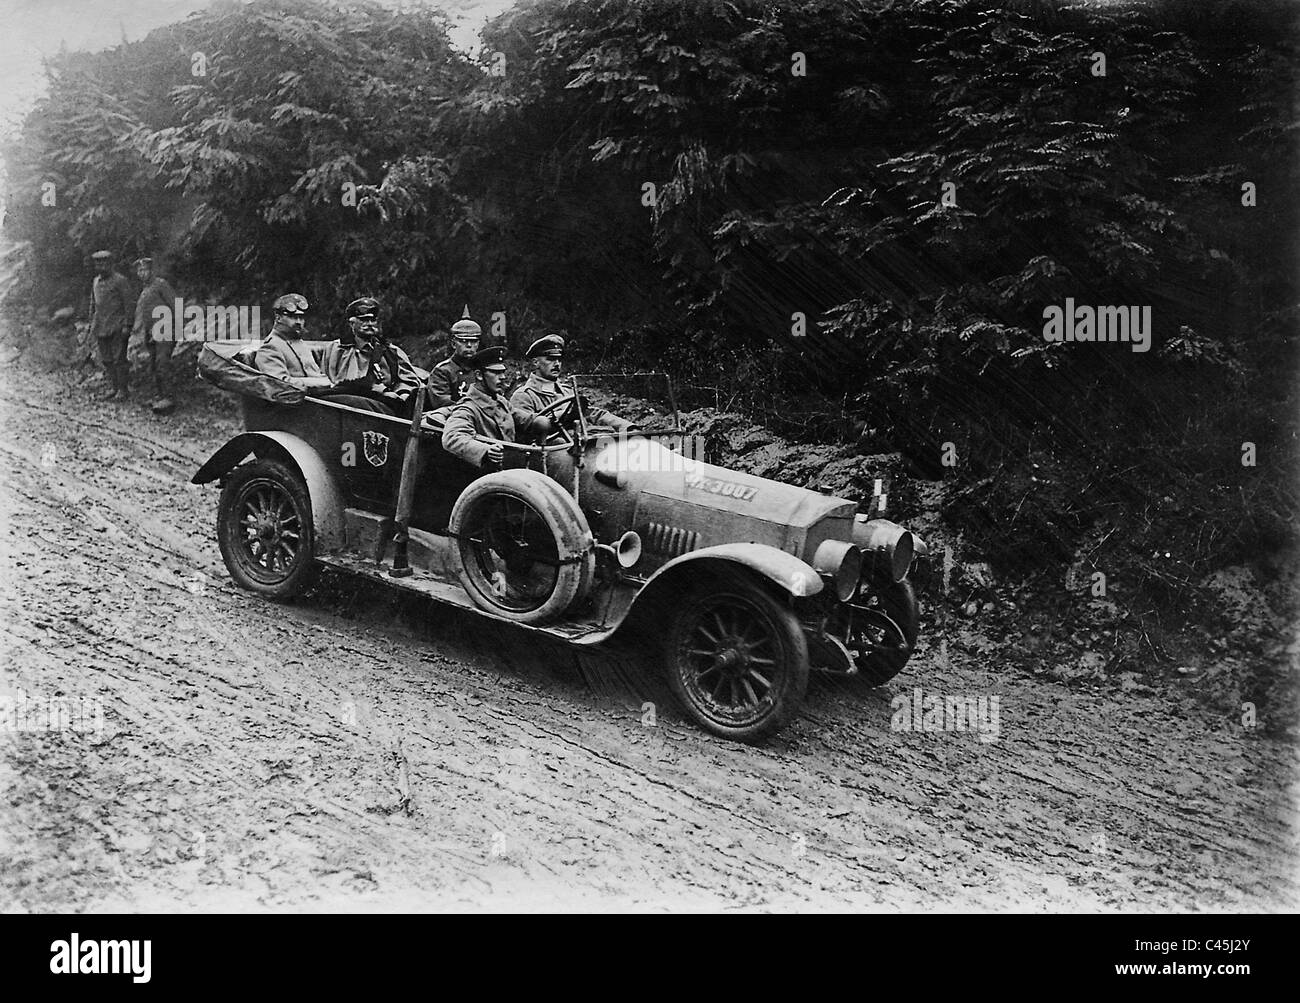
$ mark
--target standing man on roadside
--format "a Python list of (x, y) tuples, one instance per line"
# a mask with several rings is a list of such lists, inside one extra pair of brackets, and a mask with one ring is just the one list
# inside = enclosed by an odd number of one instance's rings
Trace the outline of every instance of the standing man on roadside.
[(94, 338), (100, 359), (112, 390), (101, 396), (101, 400), (125, 401), (129, 399), (127, 352), (130, 326), (135, 302), (128, 280), (113, 267), (113, 254), (106, 250), (98, 250), (91, 257), (97, 274), (92, 282), (92, 304), (90, 332)]
[(479, 349), (482, 327), (470, 318), (466, 304), (462, 318), (451, 326), (452, 355), (435, 366), (430, 370), (426, 393), (426, 410), (432, 410), (457, 403), (466, 393), (474, 378), (473, 358)]
[(255, 367), (264, 374), (280, 379), (303, 389), (313, 389), (331, 386), (331, 381), (322, 372), (309, 347), (302, 342), (309, 302), (300, 293), (288, 293), (276, 299), (272, 306), (275, 319), (271, 330), (256, 352), (254, 360)]
[[(134, 321), (132, 333), (141, 336), (148, 352), (155, 395), (154, 410), (170, 406), (163, 379), (158, 367), (157, 346), (153, 336), (156, 308), (163, 307), (169, 312), (175, 310), (178, 297), (173, 289), (163, 277), (154, 274), (152, 258), (142, 257), (135, 262), (136, 276), (143, 286), (135, 306)], [(172, 331), (182, 331), (182, 317), (172, 317)]]

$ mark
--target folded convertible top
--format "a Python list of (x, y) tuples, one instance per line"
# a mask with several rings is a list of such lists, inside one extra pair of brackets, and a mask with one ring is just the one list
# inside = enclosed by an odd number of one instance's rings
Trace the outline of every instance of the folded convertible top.
[(264, 401), (283, 404), (299, 404), (306, 398), (305, 391), (282, 380), (262, 373), (243, 359), (257, 348), (239, 343), (217, 342), (205, 342), (200, 352), (197, 363), (198, 373), (202, 378), (222, 389)]

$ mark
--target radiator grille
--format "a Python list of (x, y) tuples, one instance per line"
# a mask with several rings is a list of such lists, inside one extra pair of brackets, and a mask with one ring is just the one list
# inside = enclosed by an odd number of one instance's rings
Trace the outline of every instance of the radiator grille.
[(666, 559), (671, 559), (698, 548), (699, 533), (668, 525), (653, 522), (648, 525), (646, 532), (642, 534), (644, 546), (649, 552)]

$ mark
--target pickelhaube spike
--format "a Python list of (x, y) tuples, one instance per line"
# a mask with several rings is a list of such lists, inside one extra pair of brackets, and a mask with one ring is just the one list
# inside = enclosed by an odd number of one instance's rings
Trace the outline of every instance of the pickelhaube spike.
[(466, 303), (462, 318), (454, 323), (451, 328), (452, 337), (469, 338), (480, 338), (482, 333), (480, 325), (470, 318), (469, 310)]

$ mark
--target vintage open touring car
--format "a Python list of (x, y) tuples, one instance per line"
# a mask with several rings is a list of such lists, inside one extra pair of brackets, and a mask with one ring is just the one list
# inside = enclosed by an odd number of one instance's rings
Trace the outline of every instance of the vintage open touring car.
[(589, 423), (578, 405), (547, 442), (533, 445), (506, 443), (502, 469), (486, 474), (443, 450), (437, 412), (411, 421), (367, 411), (259, 374), (242, 361), (238, 344), (208, 344), (200, 357), (200, 373), (238, 395), (246, 429), (219, 449), (192, 478), (194, 484), (221, 482), (217, 535), (223, 560), (237, 584), (276, 600), (306, 589), (320, 565), (354, 572), (490, 618), (577, 644), (599, 644), (623, 629), (660, 648), (670, 687), (692, 719), (719, 736), (753, 742), (778, 730), (797, 712), (813, 668), (882, 684), (901, 671), (917, 639), (920, 615), (908, 573), (922, 542), (893, 522), (859, 513), (856, 502), (718, 467), (692, 456), (673, 406), (665, 428), (621, 435)]

